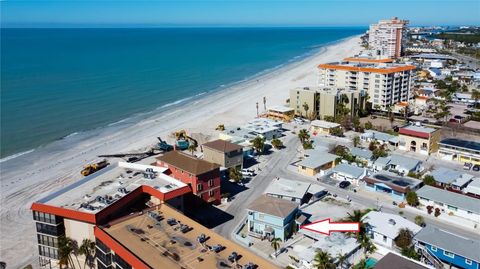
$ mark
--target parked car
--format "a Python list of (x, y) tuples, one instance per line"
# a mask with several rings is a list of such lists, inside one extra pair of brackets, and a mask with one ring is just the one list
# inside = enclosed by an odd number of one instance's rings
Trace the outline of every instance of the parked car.
[(472, 164), (470, 163), (465, 163), (463, 167), (464, 170), (470, 170), (472, 168)]
[(475, 171), (480, 171), (480, 165), (477, 164), (473, 166), (472, 170)]
[(243, 177), (244, 176), (254, 176), (254, 173), (253, 172), (241, 171)]
[(339, 187), (343, 189), (349, 186), (350, 184), (350, 182), (348, 181), (343, 181), (339, 183)]

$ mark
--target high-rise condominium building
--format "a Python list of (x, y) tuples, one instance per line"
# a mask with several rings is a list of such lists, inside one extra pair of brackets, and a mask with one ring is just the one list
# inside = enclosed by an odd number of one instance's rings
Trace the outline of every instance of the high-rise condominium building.
[(410, 91), (412, 83), (412, 77), (414, 74), (415, 66), (409, 65), (392, 63), (381, 60), (376, 61), (352, 58), (348, 58), (343, 61), (323, 64), (319, 64), (319, 86), (342, 88), (352, 90), (365, 91), (369, 97), (367, 102), (371, 104), (373, 109), (387, 111), (388, 107), (403, 102), (408, 102), (411, 94)]
[(389, 20), (380, 20), (379, 23), (370, 25), (369, 34), (369, 45), (370, 49), (378, 52), (384, 57), (393, 58), (397, 58), (401, 56), (403, 48), (405, 47), (407, 35), (406, 32), (408, 21), (406, 20), (400, 20), (395, 17)]

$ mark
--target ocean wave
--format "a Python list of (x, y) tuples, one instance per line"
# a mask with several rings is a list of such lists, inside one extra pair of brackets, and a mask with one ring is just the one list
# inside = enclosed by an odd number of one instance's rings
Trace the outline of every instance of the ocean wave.
[(32, 149), (30, 150), (29, 150), (22, 152), (17, 153), (0, 159), (0, 163), (2, 163), (9, 160), (14, 159), (23, 155), (25, 155), (33, 152), (36, 149)]
[(166, 104), (161, 106), (160, 108), (165, 108), (176, 105), (191, 99), (193, 97), (188, 97), (186, 98), (180, 99), (176, 101), (169, 103)]
[(121, 120), (108, 124), (108, 126), (114, 126), (124, 122), (128, 120), (129, 119), (131, 118), (126, 118)]
[(72, 133), (67, 135), (61, 138), (62, 139), (66, 139), (74, 136), (79, 134), (79, 132), (74, 132)]

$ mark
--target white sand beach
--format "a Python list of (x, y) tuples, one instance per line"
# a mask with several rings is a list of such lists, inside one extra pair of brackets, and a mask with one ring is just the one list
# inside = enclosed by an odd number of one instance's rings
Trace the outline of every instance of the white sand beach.
[(100, 160), (96, 155), (146, 149), (155, 143), (157, 135), (166, 138), (175, 130), (184, 129), (191, 134), (200, 133), (216, 138), (215, 127), (219, 124), (231, 125), (242, 124), (256, 116), (256, 102), (259, 102), (260, 112), (263, 112), (263, 96), (267, 101), (267, 106), (285, 104), (291, 88), (315, 85), (317, 80), (317, 65), (321, 63), (340, 60), (358, 53), (361, 49), (359, 37), (354, 37), (324, 48), (318, 53), (299, 62), (293, 63), (265, 75), (204, 97), (178, 108), (156, 115), (116, 132), (97, 135), (70, 145), (60, 145), (41, 155), (42, 149), (1, 163), (1, 195), (0, 260), (5, 261), (8, 268), (17, 268), (30, 264), (38, 268), (35, 229), (30, 209), (31, 203), (81, 178), (80, 171), (85, 164)]

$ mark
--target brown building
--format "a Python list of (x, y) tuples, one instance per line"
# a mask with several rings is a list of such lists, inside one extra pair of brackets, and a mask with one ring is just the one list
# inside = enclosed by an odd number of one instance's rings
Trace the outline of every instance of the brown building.
[(215, 204), (220, 204), (221, 195), (220, 190), (220, 174), (219, 165), (203, 160), (199, 159), (194, 156), (178, 151), (170, 151), (159, 157), (157, 157), (157, 166), (165, 167), (169, 169), (169, 171), (173, 177), (185, 183), (190, 185), (193, 194), (199, 197), (206, 202), (212, 202)]
[(239, 145), (223, 140), (219, 139), (212, 141), (208, 142), (202, 145), (204, 157), (204, 161), (205, 160), (209, 162), (214, 163), (226, 168), (233, 168), (243, 169), (243, 147)]

